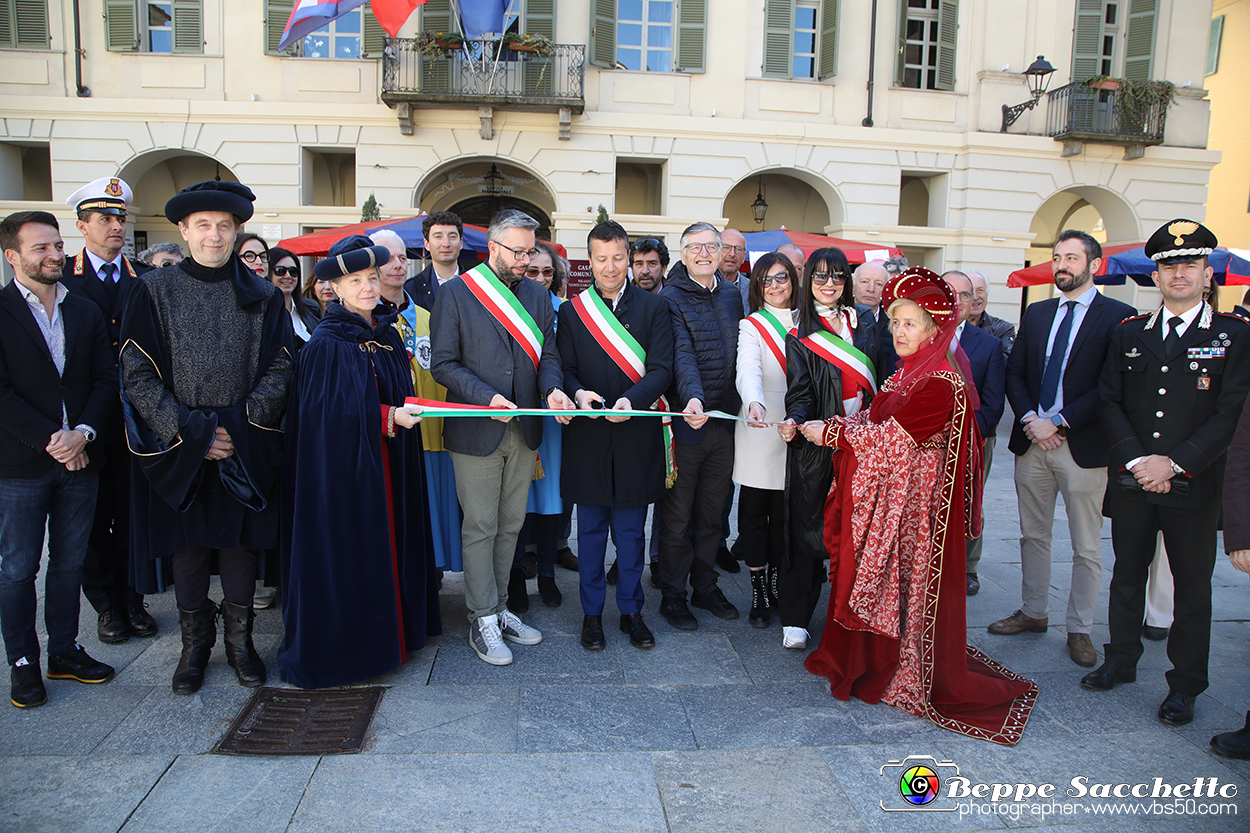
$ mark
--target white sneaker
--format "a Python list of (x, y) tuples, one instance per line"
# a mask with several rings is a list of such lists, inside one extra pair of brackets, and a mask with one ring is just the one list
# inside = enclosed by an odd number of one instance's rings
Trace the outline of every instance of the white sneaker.
[(480, 659), (492, 665), (501, 666), (511, 664), (513, 660), (513, 656), (510, 650), (503, 642), (497, 618), (491, 615), (473, 620), (470, 625), (469, 636), (469, 643)]
[(782, 628), (783, 634), (783, 648), (794, 650), (802, 650), (806, 649), (809, 636), (808, 630), (802, 628), (786, 626)]
[(543, 637), (540, 631), (524, 624), (517, 615), (506, 609), (499, 614), (499, 625), (503, 638), (514, 643), (525, 645), (532, 645), (540, 643)]

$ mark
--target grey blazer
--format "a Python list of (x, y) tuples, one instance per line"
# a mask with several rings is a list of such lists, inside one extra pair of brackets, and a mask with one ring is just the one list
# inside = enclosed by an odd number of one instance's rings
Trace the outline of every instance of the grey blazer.
[[(562, 384), (562, 373), (554, 331), (555, 318), (549, 292), (533, 280), (521, 279), (514, 293), (543, 333), (543, 348), (538, 368), (516, 341), (472, 293), (462, 278), (456, 277), (439, 288), (431, 315), (431, 373), (436, 381), (448, 388), (448, 401), (485, 406), (498, 393), (523, 408), (545, 407), (544, 393)], [(453, 418), (443, 422), (443, 441), (449, 451), (475, 456), (488, 456), (499, 446), (507, 424), (488, 418)], [(542, 419), (537, 417), (520, 417), (520, 424), (528, 448), (537, 450), (542, 438)]]

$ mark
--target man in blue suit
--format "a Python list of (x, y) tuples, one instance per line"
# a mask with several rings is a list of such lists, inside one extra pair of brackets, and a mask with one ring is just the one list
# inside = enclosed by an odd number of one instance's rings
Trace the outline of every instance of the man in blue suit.
[(1074, 663), (1091, 668), (1098, 658), (1089, 636), (1102, 573), (1102, 506), (1107, 483), (1109, 443), (1098, 418), (1100, 377), (1113, 331), (1118, 324), (1135, 313), (1133, 307), (1100, 294), (1092, 280), (1102, 261), (1101, 245), (1084, 231), (1069, 229), (1059, 234), (1052, 253), (1052, 274), (1061, 296), (1036, 303), (1027, 308), (1007, 364), (1007, 397), (1016, 416), (1008, 448), (1016, 455), (1015, 475), (1021, 530), (1022, 607), (1010, 616), (988, 626), (991, 633), (1007, 635), (1047, 631), (1051, 566), (1051, 540), (1057, 494), (1063, 495), (1073, 547), (1072, 578), (1066, 617), (1067, 646)]
[[(1006, 363), (999, 339), (970, 323), (969, 318), (975, 295), (971, 279), (964, 272), (952, 271), (943, 275), (943, 279), (951, 286), (959, 302), (959, 323), (956, 333), (956, 339), (968, 358), (980, 402), (976, 417), (978, 429), (984, 442), (982, 477), (987, 476), (991, 464), (996, 437), (996, 429), (1005, 409), (1005, 385)], [(967, 595), (974, 595), (979, 591), (978, 566), (982, 551), (982, 536), (967, 541), (966, 553)]]

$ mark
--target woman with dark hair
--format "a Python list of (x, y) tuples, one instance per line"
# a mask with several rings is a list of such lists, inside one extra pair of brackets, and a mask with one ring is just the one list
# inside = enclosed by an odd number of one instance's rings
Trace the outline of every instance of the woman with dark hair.
[(749, 275), (748, 302), (753, 313), (739, 322), (736, 382), (742, 405), (741, 415), (752, 421), (736, 423), (733, 480), (739, 484), (738, 539), (750, 572), (752, 596), (749, 624), (761, 629), (770, 626), (770, 608), (777, 604), (771, 581), (783, 561), (786, 443), (760, 422), (778, 422), (786, 412), (786, 337), (794, 331), (793, 318), (798, 299), (796, 270), (786, 256), (768, 252), (757, 259)]
[(244, 262), (247, 267), (266, 280), (270, 280), (271, 276), (270, 269), (270, 250), (266, 241), (257, 234), (249, 232), (239, 233), (235, 241), (234, 250)]
[(807, 261), (797, 303), (797, 333), (786, 336), (787, 382), (785, 423), (777, 428), (782, 439), (788, 442), (786, 481), (787, 542), (777, 585), (779, 613), (783, 630), (783, 648), (805, 650), (809, 634), (806, 630), (818, 602), (825, 579), (824, 560), (828, 556), (824, 543), (823, 507), (833, 481), (832, 452), (813, 444), (797, 433), (796, 426), (810, 421), (857, 414), (868, 405), (876, 391), (881, 350), (870, 325), (861, 328), (850, 289), (851, 271), (846, 255), (834, 247), (815, 250)]
[(288, 401), (283, 470), (282, 574), (284, 635), (277, 657), (282, 679), (303, 689), (356, 684), (396, 669), (441, 629), (421, 435), (413, 430), (421, 418), (404, 406), (414, 391), (412, 372), (395, 310), (380, 303), (380, 267), (390, 259), (391, 251), (358, 234), (337, 242), (315, 270), (333, 283), (337, 297), (299, 355)]
[(959, 323), (957, 299), (948, 284), (928, 269), (912, 268), (890, 282), (884, 294), (900, 366), (865, 412), (805, 422), (800, 430), (807, 440), (833, 450), (837, 482), (825, 506), (825, 539), (832, 562), (829, 612), (819, 647), (806, 660), (808, 671), (828, 678), (835, 698), (887, 703), (959, 734), (1007, 745), (1018, 743), (1038, 696), (1036, 684), (1013, 673), (966, 642), (965, 544), (980, 533), (981, 443), (974, 416), (980, 405), (966, 356), (953, 339)]
[(295, 336), (295, 343), (297, 352), (308, 341), (321, 315), (320, 307), (313, 301), (303, 298), (300, 282), (300, 266), (296, 255), (287, 249), (276, 247), (269, 251), (271, 283), (283, 292), (286, 309), (291, 318)]
[(305, 300), (310, 300), (316, 303), (319, 310), (319, 317), (324, 317), (329, 303), (335, 299), (333, 287), (331, 282), (318, 278), (314, 270), (307, 278), (302, 289), (302, 295)]

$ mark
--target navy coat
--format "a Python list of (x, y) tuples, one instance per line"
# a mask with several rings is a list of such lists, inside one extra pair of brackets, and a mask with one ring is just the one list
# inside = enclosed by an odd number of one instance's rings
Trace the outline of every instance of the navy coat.
[(104, 317), (115, 356), (119, 353), (121, 324), (127, 297), (133, 278), (152, 270), (148, 264), (122, 256), (123, 266), (119, 279), (116, 301), (111, 303), (102, 281), (96, 274), (91, 259), (81, 250), (76, 256), (66, 258), (61, 281), (70, 293), (82, 296), (94, 302)]
[(400, 406), (413, 392), (412, 376), (402, 338), (393, 324), (398, 314), (381, 305), (374, 311), (376, 328), (334, 302), (299, 355), (286, 416), (286, 442), (283, 474), (281, 555), (284, 635), (277, 657), (283, 680), (306, 689), (356, 684), (394, 670), (441, 629), (420, 428), (396, 428), (396, 436), (382, 441), (382, 406)]
[(960, 339), (960, 345), (967, 356), (972, 370), (972, 378), (982, 405), (976, 414), (977, 426), (983, 439), (993, 436), (1005, 410), (1005, 386), (1006, 364), (1000, 340), (970, 323), (966, 323)]
[[(625, 508), (645, 506), (659, 500), (664, 494), (664, 458), (661, 419), (653, 417), (635, 418), (616, 424), (602, 418), (576, 417), (563, 430), (563, 463), (561, 467), (561, 492), (568, 502)], [(673, 347), (672, 328), (667, 304), (659, 297), (626, 283), (615, 316), (646, 352), (646, 373), (636, 384), (616, 364), (594, 338), (570, 301), (560, 306), (557, 339), (564, 375), (564, 390), (572, 397), (578, 389), (592, 391), (603, 397), (606, 408), (611, 408), (620, 397), (626, 397), (635, 409), (648, 409), (668, 389), (672, 375)], [(598, 293), (597, 286), (587, 290)]]
[[(1072, 344), (1062, 380), (1064, 404), (1061, 414), (1068, 425), (1067, 442), (1074, 461), (1082, 468), (1107, 467), (1109, 457), (1106, 436), (1098, 420), (1099, 382), (1113, 330), (1122, 321), (1137, 314), (1132, 307), (1099, 293), (1093, 299), (1078, 331), (1071, 336)], [(1025, 311), (1014, 345), (1008, 358), (1006, 386), (1007, 398), (1015, 414), (1009, 447), (1016, 456), (1024, 455), (1032, 443), (1025, 434), (1021, 420), (1026, 413), (1038, 410), (1050, 331), (1059, 307), (1060, 298), (1052, 298), (1030, 305)]]
[(429, 264), (419, 273), (405, 282), (404, 288), (408, 295), (415, 304), (429, 311), (433, 310), (438, 284), (437, 277), (434, 272), (433, 264)]

